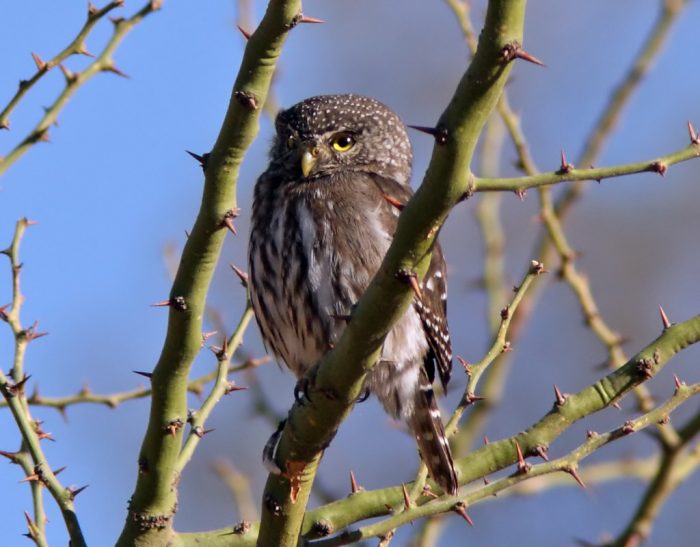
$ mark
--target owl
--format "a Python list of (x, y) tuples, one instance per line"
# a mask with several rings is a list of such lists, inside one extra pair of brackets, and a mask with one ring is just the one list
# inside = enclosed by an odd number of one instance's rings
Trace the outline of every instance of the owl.
[[(405, 126), (397, 115), (376, 99), (355, 95), (330, 95), (309, 98), (279, 113), (275, 122), (276, 131), (268, 167), (255, 184), (249, 252), (250, 296), (265, 346), (299, 378), (314, 367), (341, 336), (348, 317), (380, 266), (396, 230), (401, 205), (413, 195), (410, 186), (412, 152)], [(378, 362), (366, 377), (365, 388), (375, 395), (390, 415), (405, 422), (415, 438), (422, 458), (434, 480), (449, 494), (455, 494), (458, 487), (453, 461), (432, 386), (436, 373), (445, 388), (449, 380), (453, 358), (446, 316), (446, 267), (440, 247), (436, 242), (427, 274), (410, 307), (387, 335)]]

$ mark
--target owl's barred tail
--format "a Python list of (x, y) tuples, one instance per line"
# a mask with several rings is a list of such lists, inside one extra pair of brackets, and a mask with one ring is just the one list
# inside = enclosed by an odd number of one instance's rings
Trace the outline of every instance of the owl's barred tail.
[(431, 385), (426, 382), (416, 391), (414, 412), (410, 419), (410, 426), (415, 436), (422, 459), (425, 463), (431, 476), (443, 490), (451, 495), (456, 495), (458, 488), (458, 483), (451, 452), (433, 390)]

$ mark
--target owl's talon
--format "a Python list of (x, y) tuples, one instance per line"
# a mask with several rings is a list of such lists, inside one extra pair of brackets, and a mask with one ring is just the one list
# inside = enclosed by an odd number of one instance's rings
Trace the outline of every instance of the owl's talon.
[(365, 388), (360, 396), (356, 399), (356, 403), (360, 403), (364, 402), (368, 399), (370, 395), (370, 391), (369, 388)]
[(310, 383), (309, 379), (304, 377), (304, 378), (299, 379), (294, 388), (294, 399), (299, 405), (304, 406), (307, 402), (311, 402), (309, 391)]
[(279, 424), (276, 431), (271, 436), (266, 443), (263, 449), (262, 456), (263, 464), (270, 474), (281, 475), (283, 470), (277, 464), (275, 460), (275, 452), (281, 436), (286, 424), (287, 420), (283, 419)]

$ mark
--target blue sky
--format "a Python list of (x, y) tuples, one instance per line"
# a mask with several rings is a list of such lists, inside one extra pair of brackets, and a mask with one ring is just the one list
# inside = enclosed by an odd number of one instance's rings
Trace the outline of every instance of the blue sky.
[[(81, 89), (60, 116), (60, 126), (51, 129), (51, 142), (34, 147), (0, 179), (0, 247), (9, 242), (16, 219), (25, 216), (40, 221), (27, 232), (22, 251), (25, 323), (36, 321), (51, 334), (31, 345), (25, 365), (43, 394), (76, 393), (84, 383), (99, 392), (126, 390), (142, 383), (130, 370), (149, 370), (159, 356), (167, 313), (148, 305), (168, 296), (167, 248), (179, 249), (196, 213), (201, 192), (201, 170), (183, 151), (205, 152), (214, 143), (245, 43), (235, 27), (235, 2), (170, 2), (132, 31), (114, 57), (129, 79), (102, 73)], [(282, 106), (315, 94), (353, 92), (377, 97), (397, 111), (408, 124), (430, 125), (444, 108), (466, 66), (467, 52), (452, 14), (443, 3), (397, 0), (305, 1), (305, 12), (328, 22), (294, 29), (281, 60), (275, 95)], [(658, 335), (657, 305), (662, 304), (675, 321), (698, 313), (699, 164), (692, 162), (671, 168), (665, 178), (647, 174), (591, 186), (567, 227), (608, 322), (629, 337), (630, 354)], [(648, 0), (569, 2), (537, 0), (529, 8), (524, 47), (545, 61), (548, 68), (518, 65), (509, 88), (514, 108), (520, 113), (535, 159), (543, 170), (556, 167), (560, 147), (574, 160), (614, 85), (621, 78), (655, 19), (659, 2)], [(76, 502), (89, 545), (111, 545), (120, 529), (136, 472), (136, 457), (148, 410), (145, 400), (114, 409), (82, 407), (69, 410), (67, 423), (55, 411), (36, 410), (58, 441), (44, 446), (53, 465), (69, 467), (61, 476), (67, 484), (91, 484)], [(601, 373), (592, 366), (604, 360), (605, 352), (585, 328), (570, 290), (550, 276), (537, 314), (520, 342), (505, 397), (486, 433), (492, 438), (513, 435), (549, 409), (553, 382), (572, 392), (593, 382)], [(604, 532), (615, 534), (630, 515), (642, 490), (636, 482), (624, 481), (582, 492), (572, 488), (475, 507), (471, 513), (478, 526), (469, 530), (452, 518), (443, 544), (475, 543), (504, 546), (524, 537), (539, 545), (560, 545), (577, 536), (595, 541)], [(700, 127), (696, 49), (700, 7), (691, 2), (660, 58), (629, 105), (600, 163), (608, 164), (647, 159), (687, 145), (686, 119)], [(207, 437), (182, 480), (178, 530), (195, 530), (224, 526), (238, 518), (227, 492), (209, 469), (214, 458), (227, 458), (252, 477), (255, 495), (260, 493), (265, 477), (258, 455), (272, 425), (251, 413), (250, 398), (242, 391), (225, 399), (210, 420), (217, 431)], [(320, 473), (325, 485), (344, 496), (348, 470), (353, 468), (368, 489), (409, 480), (417, 460), (410, 439), (391, 428), (375, 401), (355, 411), (328, 452)], [(0, 33), (0, 105), (8, 101), (19, 80), (33, 73), (32, 50), (46, 59), (64, 47), (84, 20), (84, 2), (24, 1), (3, 5), (4, 32)], [(472, 201), (456, 209), (442, 235), (450, 268), (450, 318), (456, 351), (470, 360), (479, 359), (487, 344), (483, 296), (469, 287), (480, 271), (480, 252)], [(209, 299), (229, 327), (241, 312), (243, 294), (227, 263), (244, 264), (252, 185), (265, 165), (272, 124), (263, 117), (260, 133), (243, 164), (239, 184), (239, 237), (228, 239)], [(516, 282), (526, 266), (536, 232), (537, 195), (529, 193), (524, 202), (505, 195), (507, 274)], [(32, 502), (17, 467), (1, 465), (3, 541), (24, 545), (24, 516)], [(699, 522), (690, 516), (699, 478), (693, 477), (669, 502), (655, 527), (653, 544), (669, 544), (670, 538), (697, 537)], [(0, 154), (5, 154), (32, 125), (60, 88), (62, 77), (54, 70), (13, 115), (11, 131), (0, 131)], [(272, 365), (260, 370), (260, 378), (277, 411), (284, 412), (292, 400), (293, 377)], [(652, 445), (640, 436), (605, 450), (596, 459), (650, 452)], [(430, 139), (414, 133), (414, 184), (418, 183), (430, 157)], [(0, 412), (0, 450), (15, 450), (19, 440), (8, 412)], [(698, 378), (692, 349), (667, 367), (689, 381)], [(65, 544), (66, 535), (50, 500), (50, 543)], [(615, 426), (632, 414), (605, 412), (592, 420), (597, 429)], [(9, 369), (11, 340), (7, 328), (0, 328), (0, 366)], [(551, 450), (559, 455), (579, 440), (587, 425), (564, 436)], [(89, 50), (99, 52), (111, 27), (105, 23), (87, 41)], [(0, 261), (0, 305), (10, 300), (9, 271)], [(245, 347), (257, 355), (263, 352), (255, 326), (246, 334)], [(672, 391), (668, 374), (655, 380), (652, 389), (662, 397)], [(204, 351), (194, 366), (198, 374), (214, 367), (212, 356)], [(512, 174), (514, 153), (506, 146), (502, 172)], [(71, 58), (65, 64), (76, 71), (90, 60)], [(132, 0), (121, 11), (131, 13), (141, 5)], [(464, 384), (458, 377), (448, 406)], [(263, 8), (256, 2), (256, 21)]]

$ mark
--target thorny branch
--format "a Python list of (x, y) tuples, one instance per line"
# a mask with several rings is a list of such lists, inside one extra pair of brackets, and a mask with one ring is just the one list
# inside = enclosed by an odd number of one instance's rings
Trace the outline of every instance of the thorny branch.
[(34, 223), (24, 218), (17, 222), (14, 236), (11, 245), (3, 253), (9, 257), (12, 273), (13, 296), (11, 304), (0, 308), (0, 318), (8, 323), (14, 336), (15, 343), (13, 367), (9, 377), (0, 369), (0, 390), (22, 436), (22, 445), (17, 453), (3, 452), (12, 462), (20, 464), (26, 475), (26, 479), (32, 483), (32, 492), (34, 503), (34, 519), (27, 517), (29, 530), (28, 535), (38, 545), (45, 545), (45, 516), (42, 497), (42, 485), (46, 487), (58, 505), (64, 520), (72, 545), (82, 547), (86, 545), (74, 507), (74, 498), (83, 488), (76, 489), (64, 487), (56, 477), (57, 471), (52, 470), (41, 446), (41, 440), (52, 439), (51, 435), (42, 429), (41, 423), (32, 418), (26, 400), (24, 389), (29, 378), (24, 371), (24, 358), (28, 345), (34, 340), (46, 334), (36, 331), (36, 323), (31, 327), (27, 328), (23, 326), (20, 315), (24, 298), (21, 292), (20, 281), (21, 263), (19, 257), (20, 244), (26, 228)]
[(70, 55), (79, 54), (93, 56), (86, 49), (85, 40), (96, 24), (115, 8), (123, 6), (123, 0), (114, 0), (101, 9), (95, 8), (92, 4), (88, 4), (87, 20), (75, 39), (61, 52), (47, 62), (43, 61), (38, 55), (32, 54), (38, 71), (28, 80), (20, 80), (19, 89), (0, 114), (0, 128), (9, 129), (9, 116), (25, 95), (48, 71), (58, 66), (63, 74), (65, 81), (64, 87), (52, 104), (46, 108), (44, 114), (32, 130), (4, 157), (0, 156), (0, 176), (30, 148), (37, 143), (49, 141), (49, 127), (57, 122), (59, 113), (78, 89), (94, 76), (102, 72), (109, 72), (122, 76), (126, 76), (114, 63), (112, 56), (128, 32), (152, 12), (159, 9), (163, 0), (151, 0), (130, 18), (113, 18), (114, 28), (112, 36), (101, 52), (89, 66), (80, 72), (72, 72), (62, 64)]

